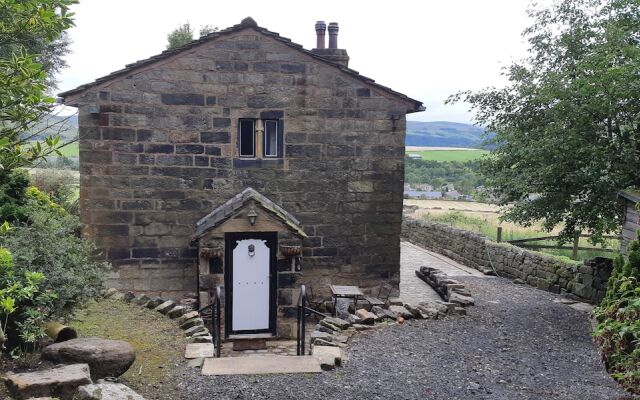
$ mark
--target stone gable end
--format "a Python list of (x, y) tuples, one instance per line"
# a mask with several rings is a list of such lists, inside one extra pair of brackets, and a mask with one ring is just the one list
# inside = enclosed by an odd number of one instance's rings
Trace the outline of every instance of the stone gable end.
[[(81, 189), (81, 219), (86, 225), (85, 234), (94, 239), (104, 255), (114, 266), (110, 284), (122, 289), (173, 296), (197, 289), (197, 250), (191, 241), (196, 221), (247, 187), (253, 187), (298, 218), (307, 236), (302, 243), (302, 272), (286, 284), (292, 288), (305, 282), (326, 296), (329, 283), (352, 284), (374, 289), (384, 282), (398, 285), (404, 163), (405, 115), (414, 103), (397, 97), (249, 27), (211, 40), (64, 98), (66, 103), (79, 106)], [(282, 130), (282, 157), (243, 159), (238, 154), (238, 125), (241, 118), (278, 119)]]

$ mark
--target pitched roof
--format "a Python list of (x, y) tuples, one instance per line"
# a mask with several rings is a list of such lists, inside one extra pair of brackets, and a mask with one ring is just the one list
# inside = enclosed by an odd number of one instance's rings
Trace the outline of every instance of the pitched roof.
[(123, 69), (115, 71), (107, 75), (97, 79), (93, 82), (82, 85), (74, 89), (72, 89), (58, 94), (63, 98), (71, 95), (76, 94), (100, 84), (127, 74), (137, 69), (168, 58), (183, 51), (196, 47), (204, 43), (247, 28), (251, 28), (264, 35), (272, 38), (317, 60), (330, 65), (338, 69), (356, 79), (373, 86), (380, 90), (406, 101), (412, 102), (415, 108), (409, 112), (424, 111), (424, 107), (421, 102), (377, 83), (372, 79), (359, 74), (359, 72), (342, 65), (333, 62), (308, 50), (304, 49), (302, 45), (293, 42), (288, 38), (280, 36), (277, 32), (273, 32), (259, 26), (250, 16), (241, 21), (241, 23), (222, 30), (210, 33), (175, 49), (166, 50), (159, 54), (143, 60), (127, 65)]
[(293, 216), (269, 199), (252, 188), (248, 187), (201, 219), (196, 224), (196, 229), (193, 238), (199, 239), (210, 230), (218, 226), (239, 212), (242, 207), (250, 200), (254, 200), (263, 208), (272, 214), (291, 229), (294, 233), (303, 238), (307, 237), (302, 228), (299, 221)]

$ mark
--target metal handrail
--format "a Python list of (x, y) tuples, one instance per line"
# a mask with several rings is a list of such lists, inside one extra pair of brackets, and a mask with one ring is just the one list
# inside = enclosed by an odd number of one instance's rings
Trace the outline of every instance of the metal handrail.
[(215, 292), (214, 301), (208, 305), (201, 308), (197, 311), (200, 313), (205, 310), (211, 308), (212, 312), (211, 317), (211, 321), (209, 329), (212, 335), (213, 335), (215, 351), (215, 357), (220, 358), (220, 354), (221, 326), (221, 287), (217, 285)]
[(300, 285), (300, 295), (298, 300), (297, 311), (297, 356), (301, 356), (305, 355), (306, 329), (306, 320), (307, 312), (315, 314), (324, 318), (329, 316), (329, 315), (322, 313), (311, 308), (307, 306), (308, 301), (307, 296), (306, 289), (305, 285)]

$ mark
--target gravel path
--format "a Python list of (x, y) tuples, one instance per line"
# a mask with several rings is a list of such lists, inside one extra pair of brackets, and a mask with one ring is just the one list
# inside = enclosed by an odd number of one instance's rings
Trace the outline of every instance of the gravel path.
[(606, 374), (590, 336), (590, 326), (586, 315), (565, 305), (554, 303), (555, 295), (526, 286), (517, 285), (500, 278), (456, 277), (470, 289), (477, 302), (466, 317), (454, 316), (432, 321), (410, 321), (400, 326), (391, 326), (356, 335), (347, 349), (349, 360), (345, 367), (321, 374), (307, 375), (203, 377), (196, 371), (185, 371), (180, 379), (185, 399), (368, 399), (469, 399), (526, 400), (557, 399), (610, 400), (631, 398)]

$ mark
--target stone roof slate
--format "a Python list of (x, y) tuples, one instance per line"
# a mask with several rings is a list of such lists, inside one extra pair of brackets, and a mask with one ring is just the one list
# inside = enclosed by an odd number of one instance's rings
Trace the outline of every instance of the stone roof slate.
[(250, 200), (256, 201), (261, 207), (269, 212), (290, 228), (294, 233), (303, 238), (307, 237), (300, 225), (300, 223), (296, 218), (269, 199), (252, 188), (248, 187), (201, 219), (196, 224), (196, 229), (193, 238), (198, 239), (205, 235), (208, 231), (218, 226), (239, 212), (246, 203)]
[(251, 28), (264, 35), (270, 37), (315, 59), (332, 66), (340, 70), (350, 76), (366, 83), (403, 100), (414, 103), (414, 109), (407, 112), (413, 112), (424, 111), (424, 107), (420, 101), (411, 98), (388, 87), (378, 84), (372, 79), (359, 74), (359, 72), (342, 65), (333, 62), (304, 48), (302, 45), (295, 43), (290, 39), (279, 35), (279, 33), (270, 31), (265, 28), (258, 26), (255, 20), (250, 17), (241, 20), (241, 23), (219, 31), (210, 33), (175, 49), (166, 50), (159, 54), (143, 60), (127, 65), (123, 69), (115, 71), (92, 82), (58, 94), (60, 97), (64, 98), (70, 95), (76, 94), (100, 84), (127, 74), (137, 69), (168, 58), (183, 51), (190, 49), (209, 41), (241, 30), (247, 28)]

